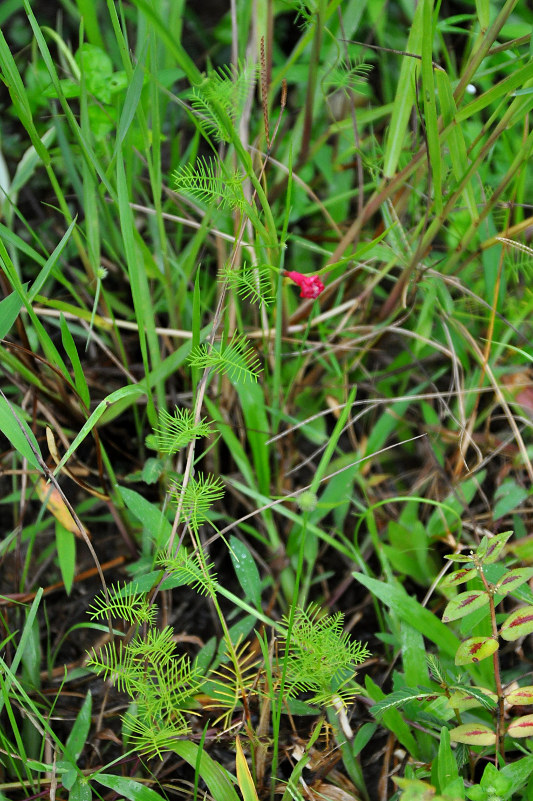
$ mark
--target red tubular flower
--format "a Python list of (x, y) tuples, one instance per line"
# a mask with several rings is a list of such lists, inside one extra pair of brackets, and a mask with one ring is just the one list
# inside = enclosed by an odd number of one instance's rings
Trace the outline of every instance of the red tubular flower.
[(316, 276), (308, 276), (295, 271), (284, 271), (283, 275), (289, 278), (297, 284), (301, 288), (300, 297), (305, 298), (315, 299), (324, 291), (325, 287), (321, 280)]

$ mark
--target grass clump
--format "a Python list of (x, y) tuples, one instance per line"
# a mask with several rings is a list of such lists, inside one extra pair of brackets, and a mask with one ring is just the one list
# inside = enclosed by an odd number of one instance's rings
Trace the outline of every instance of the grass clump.
[(323, 798), (527, 800), (533, 789), (533, 696), (528, 676), (533, 554), (529, 542), (531, 480), (531, 374), (530, 209), (531, 13), (524, 4), (472, 2), (459, 9), (441, 4), (240, 3), (211, 11), (182, 4), (80, 2), (52, 15), (38, 4), (8, 4), (0, 14), (0, 77), (5, 88), (0, 146), (0, 389), (2, 531), (0, 797), (19, 800), (48, 794), (77, 801), (107, 794), (144, 801), (202, 794), (220, 801)]

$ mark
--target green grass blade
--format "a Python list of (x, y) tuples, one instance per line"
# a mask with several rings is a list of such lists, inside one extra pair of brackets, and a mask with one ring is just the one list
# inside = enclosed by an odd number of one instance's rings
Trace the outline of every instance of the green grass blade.
[(198, 765), (198, 769), (200, 776), (207, 785), (212, 796), (219, 801), (240, 801), (239, 797), (228, 777), (227, 771), (203, 750), (200, 760), (198, 760), (198, 753), (199, 749), (198, 745), (192, 742), (180, 741), (173, 745), (172, 750), (193, 767)]
[[(404, 144), (407, 127), (416, 96), (415, 88), (416, 84), (416, 74), (419, 69), (419, 63), (417, 59), (406, 55), (403, 60), (388, 131), (384, 157), (383, 172), (385, 178), (392, 178), (397, 170), (398, 163)], [(420, 2), (417, 7), (406, 46), (406, 51), (413, 54), (420, 54), (423, 40), (423, 19), (424, 3)]]
[(437, 120), (436, 97), (433, 63), (433, 52), (432, 48), (433, 40), (433, 0), (423, 0), (422, 27), (423, 31), (421, 48), (422, 60), (422, 89), (429, 162), (430, 163), (433, 188), (433, 195), (436, 211), (440, 214), (442, 210), (442, 185), (441, 162), (439, 135)]

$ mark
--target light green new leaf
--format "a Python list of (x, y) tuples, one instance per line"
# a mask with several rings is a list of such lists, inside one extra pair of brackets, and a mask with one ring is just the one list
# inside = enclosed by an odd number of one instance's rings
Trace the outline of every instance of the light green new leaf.
[(56, 519), (55, 530), (56, 546), (57, 550), (59, 566), (67, 595), (69, 595), (71, 590), (75, 574), (76, 564), (76, 546), (75, 535), (64, 526)]

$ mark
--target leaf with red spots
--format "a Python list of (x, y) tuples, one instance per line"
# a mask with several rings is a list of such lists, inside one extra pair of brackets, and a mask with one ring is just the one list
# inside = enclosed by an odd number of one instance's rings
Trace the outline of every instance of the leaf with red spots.
[(478, 557), (486, 564), (494, 563), (499, 558), (500, 554), (508, 540), (511, 536), (513, 532), (511, 531), (507, 531), (490, 538), (484, 536), (476, 552)]
[(456, 653), (455, 660), (455, 665), (462, 665), (479, 662), (491, 656), (498, 648), (498, 644), (497, 640), (491, 637), (481, 636), (476, 636), (468, 639), (461, 643)]
[(533, 568), (518, 568), (507, 571), (498, 582), (495, 589), (498, 594), (505, 595), (512, 592), (522, 584), (530, 580), (533, 576)]
[(463, 568), (448, 575), (442, 582), (440, 586), (444, 588), (458, 585), (476, 577), (478, 571), (474, 568)]
[(494, 731), (485, 724), (481, 724), (467, 723), (454, 728), (450, 732), (450, 741), (473, 745), (484, 746), (496, 744), (496, 735)]
[(508, 704), (516, 706), (523, 705), (533, 705), (533, 685), (527, 685), (514, 689), (505, 696), (505, 699)]
[(518, 718), (510, 723), (507, 732), (508, 735), (514, 738), (524, 738), (533, 736), (533, 714), (529, 714)]
[(507, 641), (513, 641), (521, 637), (533, 633), (533, 606), (524, 606), (515, 611), (505, 620), (500, 629), (500, 636)]
[(444, 623), (464, 617), (471, 612), (481, 608), (489, 603), (489, 594), (484, 590), (480, 591), (472, 591), (460, 593), (447, 604), (442, 619)]

